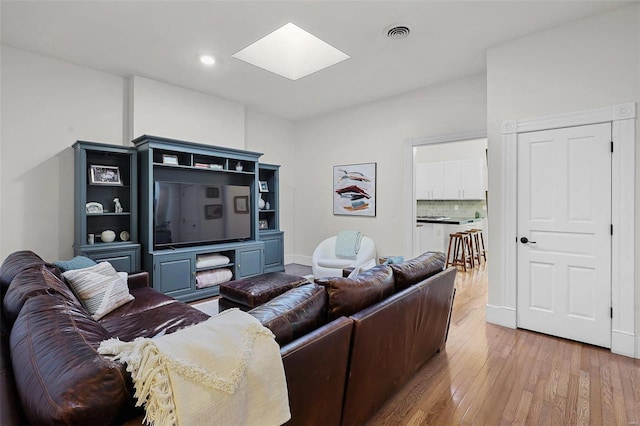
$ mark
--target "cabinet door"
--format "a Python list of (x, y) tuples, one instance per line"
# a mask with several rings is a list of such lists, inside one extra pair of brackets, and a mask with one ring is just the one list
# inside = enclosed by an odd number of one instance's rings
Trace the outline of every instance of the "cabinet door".
[(180, 254), (158, 256), (154, 258), (154, 271), (153, 275), (154, 287), (164, 293), (176, 297), (182, 295), (191, 293), (194, 288), (195, 263), (193, 254), (188, 253)]
[(429, 199), (442, 199), (444, 192), (444, 162), (434, 162), (432, 163), (428, 163), (427, 172), (427, 180), (430, 194)]
[(263, 264), (264, 249), (262, 245), (258, 247), (256, 246), (252, 248), (240, 249), (237, 252), (237, 275), (236, 280), (263, 273)]
[(417, 163), (416, 166), (415, 178), (416, 180), (416, 199), (421, 200), (429, 199), (430, 197), (428, 185), (428, 171), (429, 163)]
[(264, 272), (284, 272), (283, 238), (283, 234), (280, 233), (276, 235), (265, 237), (261, 235), (261, 239), (264, 243)]
[(460, 199), (461, 194), (460, 187), (460, 175), (461, 165), (460, 161), (447, 161), (443, 162), (444, 170), (443, 197), (443, 199), (453, 200)]
[(461, 199), (484, 199), (484, 169), (481, 159), (472, 159), (470, 160), (464, 160), (460, 161), (460, 177)]

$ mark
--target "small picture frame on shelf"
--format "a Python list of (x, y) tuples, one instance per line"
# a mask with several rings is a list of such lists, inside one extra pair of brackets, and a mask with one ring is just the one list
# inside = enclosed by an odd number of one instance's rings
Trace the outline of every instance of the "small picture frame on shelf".
[(121, 178), (120, 172), (118, 166), (94, 165), (89, 165), (89, 183), (93, 185), (123, 185)]
[(100, 214), (104, 213), (103, 205), (101, 203), (95, 202), (89, 202), (87, 203), (86, 204), (86, 213), (89, 214)]
[(263, 219), (259, 220), (259, 228), (260, 230), (264, 230), (268, 229), (268, 221), (266, 219)]
[(162, 156), (163, 164), (175, 165), (179, 165), (178, 158), (176, 155), (164, 154)]
[(259, 181), (259, 191), (264, 193), (269, 192), (268, 185), (267, 186), (267, 181)]
[(235, 196), (234, 199), (234, 212), (237, 213), (249, 213), (249, 197), (247, 196)]

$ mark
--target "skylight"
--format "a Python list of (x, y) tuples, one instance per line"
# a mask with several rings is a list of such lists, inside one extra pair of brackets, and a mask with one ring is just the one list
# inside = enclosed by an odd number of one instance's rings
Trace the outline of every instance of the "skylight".
[(351, 57), (320, 39), (292, 23), (288, 23), (231, 56), (292, 80), (296, 80), (350, 58)]

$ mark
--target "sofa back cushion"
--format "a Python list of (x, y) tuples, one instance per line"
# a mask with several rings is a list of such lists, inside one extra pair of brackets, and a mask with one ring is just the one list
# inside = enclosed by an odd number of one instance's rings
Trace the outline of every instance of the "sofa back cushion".
[(438, 252), (428, 252), (405, 262), (389, 265), (392, 269), (395, 280), (395, 290), (399, 291), (407, 287), (423, 280), (444, 270), (446, 259), (444, 253)]
[(26, 416), (31, 424), (112, 424), (121, 419), (133, 401), (127, 382), (127, 373), (122, 365), (97, 354), (97, 348), (101, 341), (112, 337), (101, 325), (89, 317), (86, 311), (59, 295), (42, 294), (29, 298), (24, 304), (14, 324), (10, 337), (11, 358), (18, 392)]
[(389, 296), (394, 292), (394, 280), (392, 272), (389, 266), (385, 265), (379, 265), (352, 277), (327, 277), (316, 279), (316, 283), (325, 287), (328, 295), (328, 320), (330, 321), (341, 316), (348, 316)]
[(6, 320), (12, 325), (27, 299), (43, 294), (59, 294), (71, 303), (81, 305), (66, 283), (62, 282), (44, 263), (24, 270), (16, 275), (10, 284), (3, 300), (3, 309)]
[(324, 288), (313, 283), (309, 283), (289, 290), (268, 302), (253, 309), (248, 312), (274, 333), (276, 340), (281, 346), (323, 325), (326, 321), (326, 294)]
[(38, 266), (46, 262), (36, 254), (31, 251), (24, 250), (12, 253), (4, 260), (0, 269), (0, 285), (2, 298), (4, 296), (11, 282), (16, 275), (26, 269), (28, 269), (33, 266)]

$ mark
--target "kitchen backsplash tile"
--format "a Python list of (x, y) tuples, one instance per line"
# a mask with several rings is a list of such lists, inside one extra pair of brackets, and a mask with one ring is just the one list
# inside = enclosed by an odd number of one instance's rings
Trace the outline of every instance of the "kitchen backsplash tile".
[[(417, 216), (437, 216), (460, 217), (475, 217), (475, 213), (479, 212), (481, 218), (487, 217), (486, 202), (483, 200), (417, 200)], [(458, 210), (454, 210), (456, 205), (458, 205)]]

